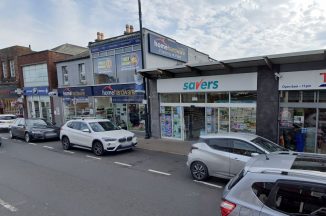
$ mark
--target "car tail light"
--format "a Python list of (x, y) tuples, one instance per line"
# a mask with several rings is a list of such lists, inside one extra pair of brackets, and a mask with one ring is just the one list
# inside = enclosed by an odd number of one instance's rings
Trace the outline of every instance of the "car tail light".
[(236, 206), (237, 205), (228, 201), (224, 200), (224, 202), (223, 200), (220, 206), (221, 210), (221, 216), (228, 216), (235, 208)]

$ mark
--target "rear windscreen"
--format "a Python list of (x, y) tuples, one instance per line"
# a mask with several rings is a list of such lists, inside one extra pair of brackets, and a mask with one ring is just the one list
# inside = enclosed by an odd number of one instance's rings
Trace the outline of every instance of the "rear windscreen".
[(229, 190), (233, 188), (244, 176), (244, 170), (241, 171), (241, 172), (232, 179), (230, 181), (230, 185), (229, 183), (228, 188)]

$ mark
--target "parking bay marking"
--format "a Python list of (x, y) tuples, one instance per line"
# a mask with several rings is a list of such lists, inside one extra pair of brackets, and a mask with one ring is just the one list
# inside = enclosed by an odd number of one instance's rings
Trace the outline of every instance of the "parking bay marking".
[(27, 143), (34, 146), (36, 146), (38, 144), (32, 143)]
[(53, 147), (47, 146), (42, 146), (45, 148), (50, 149), (55, 149)]
[(86, 157), (94, 159), (101, 160), (101, 158), (88, 155), (86, 155)]
[(131, 167), (132, 165), (124, 163), (118, 162), (114, 162), (114, 163), (122, 166)]
[(74, 154), (76, 152), (65, 150), (64, 151), (64, 152), (72, 154)]
[(16, 212), (18, 209), (15, 207), (6, 202), (1, 199), (0, 200), (0, 205), (12, 212)]
[(147, 170), (150, 172), (155, 173), (163, 175), (169, 176), (172, 174), (168, 173), (167, 173), (155, 170), (149, 169)]
[(4, 137), (0, 137), (3, 139), (8, 140), (8, 138)]
[(201, 181), (193, 180), (194, 182), (199, 183), (210, 186), (221, 189), (224, 188), (222, 186), (209, 183)]

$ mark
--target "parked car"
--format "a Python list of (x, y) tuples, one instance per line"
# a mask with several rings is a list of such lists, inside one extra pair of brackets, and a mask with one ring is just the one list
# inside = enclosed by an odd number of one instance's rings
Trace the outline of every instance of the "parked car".
[(71, 148), (72, 146), (77, 147), (87, 148), (93, 151), (95, 155), (103, 155), (105, 151), (119, 151), (128, 149), (132, 149), (137, 143), (137, 139), (134, 133), (126, 130), (122, 129), (114, 124), (110, 120), (104, 119), (82, 119), (80, 120), (73, 120), (69, 121), (61, 127), (60, 138), (62, 142), (63, 149), (67, 150)]
[(193, 144), (190, 152), (188, 156), (187, 164), (194, 179), (199, 181), (204, 180), (209, 176), (213, 176), (221, 178), (229, 179), (233, 177), (244, 167), (246, 162), (253, 156), (278, 151), (285, 151), (286, 149), (264, 138), (257, 135), (246, 133), (227, 133), (223, 134), (201, 135), (199, 142)]
[(272, 153), (268, 155), (260, 155), (249, 160), (244, 169), (228, 183), (224, 190), (223, 197), (220, 207), (222, 216), (248, 215), (277, 216), (294, 215), (299, 216), (307, 215), (326, 216), (326, 156), (324, 155), (290, 152), (282, 153)]
[(25, 139), (26, 142), (30, 142), (32, 140), (38, 140), (55, 139), (59, 139), (60, 128), (52, 125), (51, 123), (47, 122), (43, 119), (37, 118), (26, 119), (22, 118), (17, 118), (15, 122), (12, 125), (9, 131), (10, 138), (21, 138)]
[(9, 114), (0, 114), (0, 129), (9, 129), (10, 127), (13, 123), (17, 117), (15, 115)]

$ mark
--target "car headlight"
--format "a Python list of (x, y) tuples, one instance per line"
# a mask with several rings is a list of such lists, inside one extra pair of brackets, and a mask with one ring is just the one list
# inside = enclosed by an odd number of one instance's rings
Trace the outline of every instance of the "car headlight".
[(104, 140), (106, 142), (112, 141), (116, 141), (118, 139), (107, 137), (103, 137), (102, 140)]

